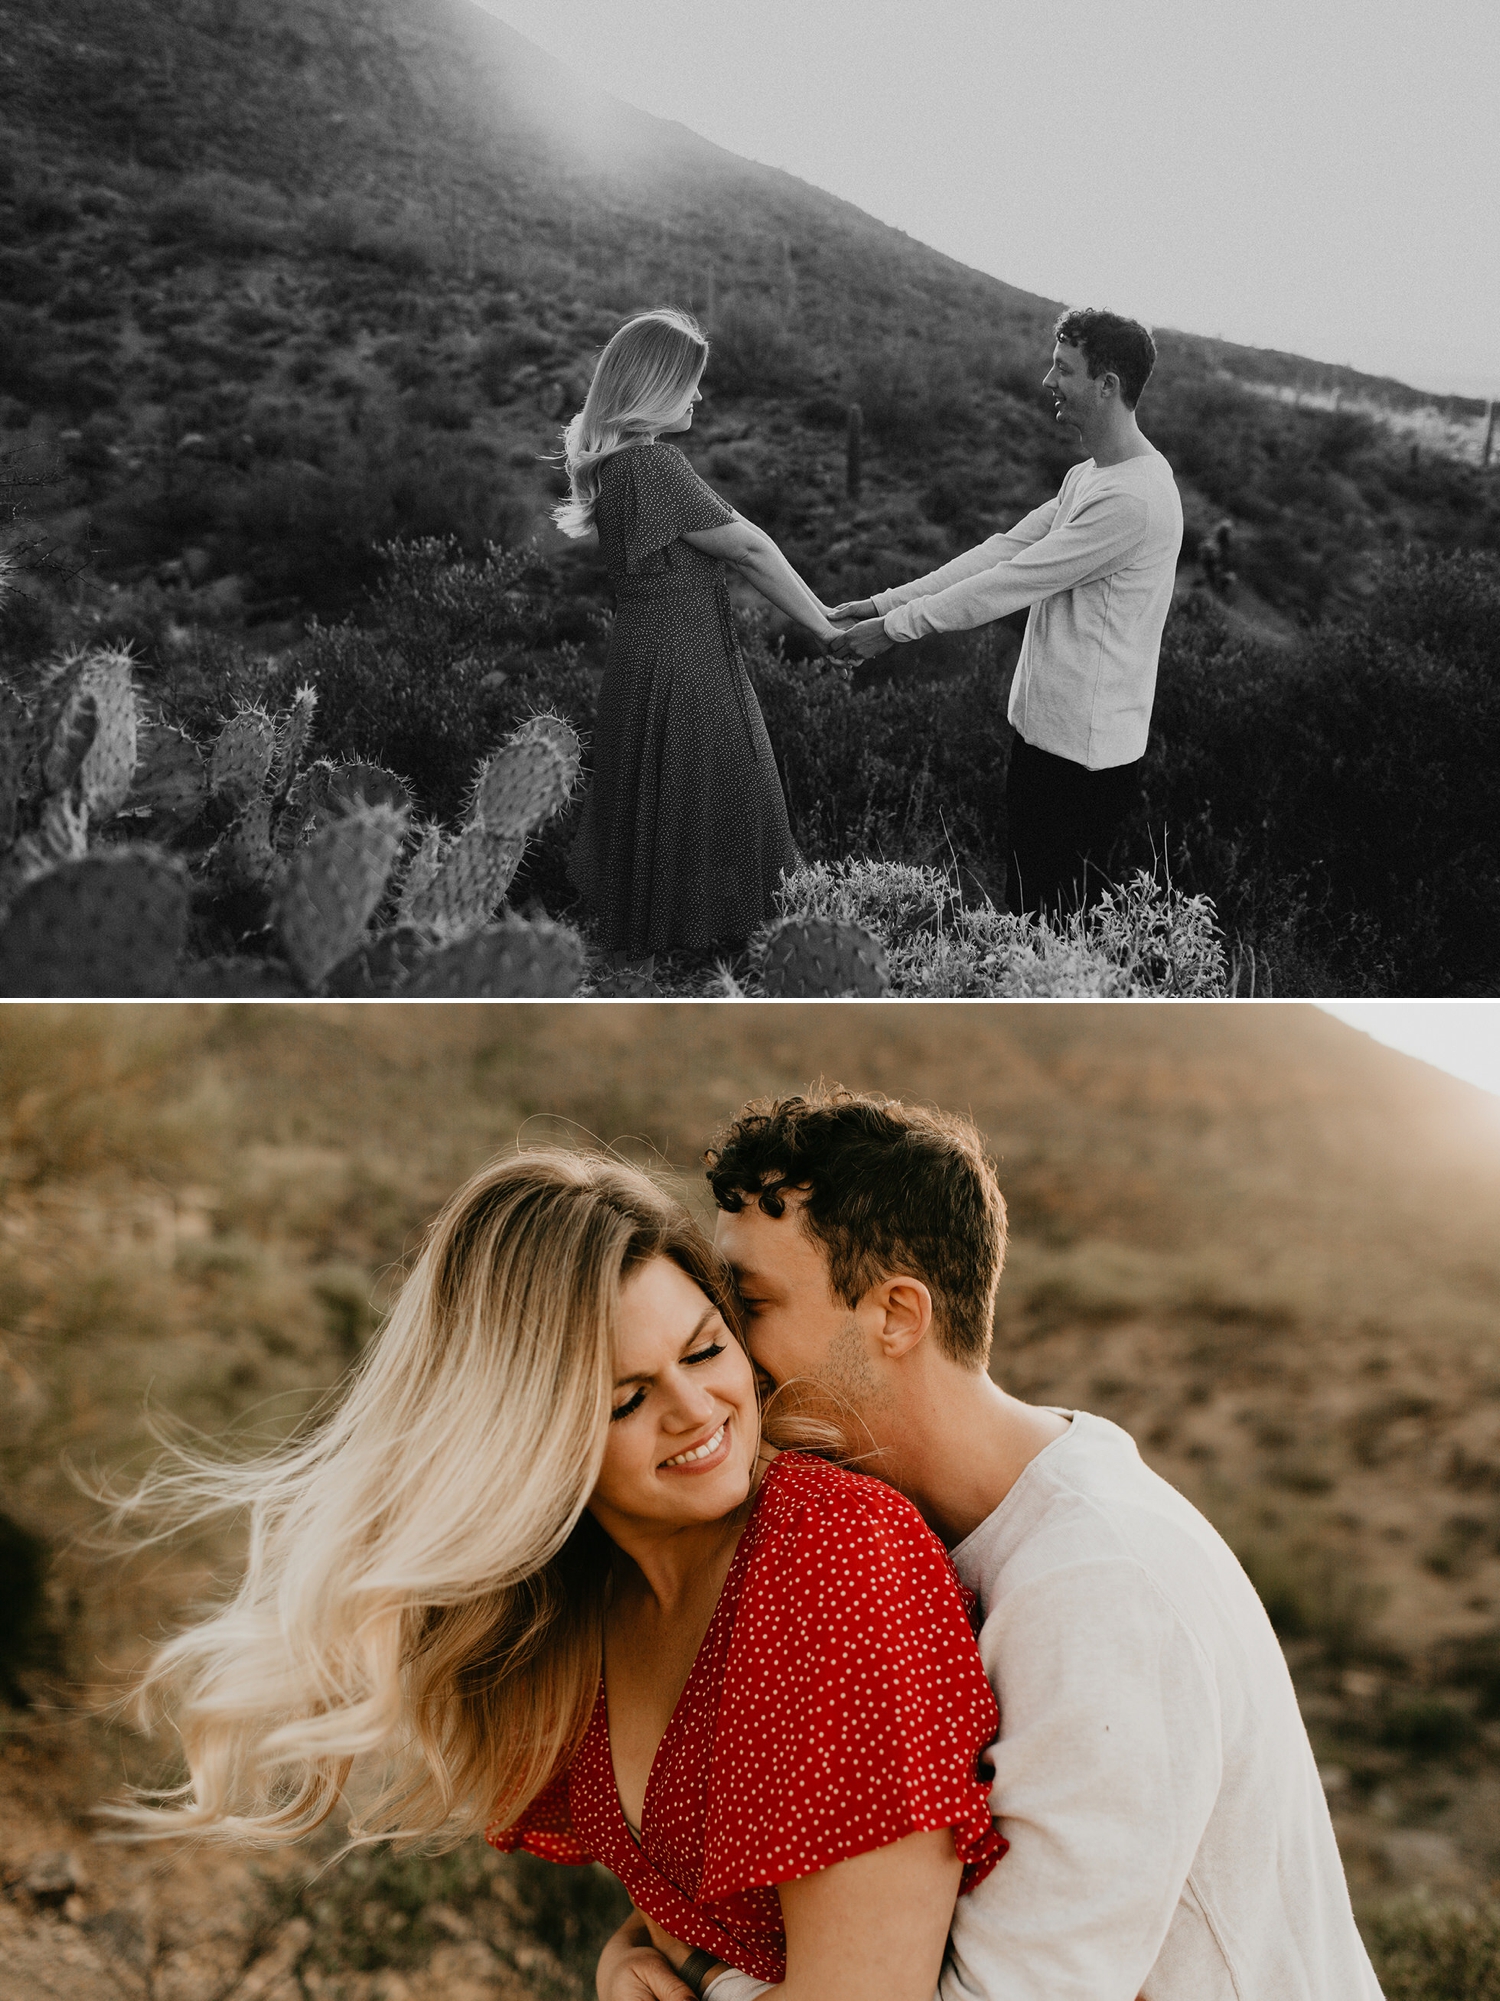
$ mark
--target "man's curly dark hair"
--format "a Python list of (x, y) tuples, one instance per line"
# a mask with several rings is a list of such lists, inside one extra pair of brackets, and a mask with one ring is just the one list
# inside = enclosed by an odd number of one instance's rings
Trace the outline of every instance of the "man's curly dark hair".
[(753, 1200), (771, 1217), (784, 1215), (788, 1191), (803, 1193), (804, 1224), (826, 1253), (832, 1291), (852, 1308), (883, 1277), (901, 1274), (919, 1278), (932, 1294), (936, 1330), (943, 1352), (974, 1368), (986, 1365), (992, 1336), (994, 1304), (1006, 1243), (1006, 1206), (979, 1130), (968, 1119), (870, 1094), (817, 1086), (805, 1096), (751, 1102), (718, 1136), (703, 1157), (715, 1202), (733, 1214)]

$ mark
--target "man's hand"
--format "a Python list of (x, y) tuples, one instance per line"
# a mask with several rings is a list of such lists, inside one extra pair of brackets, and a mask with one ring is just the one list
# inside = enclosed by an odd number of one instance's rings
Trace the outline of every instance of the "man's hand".
[(604, 1946), (596, 1973), (597, 2001), (697, 2001), (692, 1991), (678, 1975), (668, 1960), (651, 1944), (646, 1921), (639, 1912), (634, 1912)]
[(831, 645), (831, 651), (840, 656), (851, 654), (858, 658), (866, 660), (872, 659), (889, 650), (894, 643), (885, 632), (883, 619), (876, 617), (867, 619), (846, 628)]

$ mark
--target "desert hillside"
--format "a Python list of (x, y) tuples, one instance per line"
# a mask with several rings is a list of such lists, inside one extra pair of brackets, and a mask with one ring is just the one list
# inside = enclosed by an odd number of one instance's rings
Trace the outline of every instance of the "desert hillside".
[[(0, 171), (0, 413), (11, 495), (41, 528), (54, 578), (90, 564), (116, 589), (97, 600), (102, 625), (159, 655), (184, 623), (294, 639), (308, 611), (340, 612), (371, 573), (371, 543), (395, 534), (453, 534), (470, 548), (543, 530), (555, 475), (540, 464), (598, 346), (626, 312), (669, 298), (702, 313), (717, 344), (698, 449), (703, 471), (776, 534), (831, 598), (925, 565), (1052, 492), (1072, 455), (1039, 391), (1056, 305), (961, 266), (827, 194), (582, 87), (555, 62), (468, 0), (257, 0), (58, 0), (46, 8), (0, 5), (8, 108)], [(1318, 364), (1164, 329), (1160, 370), (1142, 411), (1185, 486), (1190, 563), (1202, 536), (1230, 521), (1240, 617), (1260, 633), (1359, 598), (1376, 554), (1398, 542), (1493, 549), (1500, 540), (1494, 490), (1445, 426), (1477, 421), (1478, 405), (1435, 410), (1417, 391)], [(864, 485), (856, 501), (844, 495), (844, 423), (851, 399), (865, 413)], [(9, 614), (11, 645), (38, 643), (36, 610)]]
[[(144, 1402), (216, 1434), (233, 1425), (271, 1439), (337, 1379), (369, 1336), (426, 1218), (463, 1173), (512, 1143), (603, 1141), (665, 1161), (699, 1203), (698, 1154), (717, 1123), (750, 1094), (790, 1091), (820, 1076), (971, 1110), (999, 1160), (1014, 1230), (994, 1349), (996, 1376), (1025, 1396), (1107, 1414), (1224, 1529), (1264, 1596), (1293, 1664), (1361, 1908), (1371, 1913), (1413, 1885), (1482, 1897), (1499, 1871), (1500, 1722), (1500, 1115), (1493, 1099), (1379, 1047), (1312, 1009), (1005, 1007), (349, 1007), (9, 1008), (0, 1019), (0, 1496), (13, 1617), (0, 1666), (15, 1705), (0, 1716), (0, 1942), (35, 1996), (345, 1996), (354, 2001), (584, 1993), (588, 1956), (613, 1904), (591, 1881), (462, 1852), (445, 1863), (370, 1864), (308, 1884), (296, 1858), (257, 1881), (239, 1860), (93, 1846), (87, 1809), (124, 1780), (167, 1771), (165, 1748), (90, 1710), (161, 1629), (223, 1583), (233, 1543), (210, 1536), (122, 1564), (89, 1551), (90, 1509), (63, 1467), (142, 1465)], [(28, 1626), (20, 1592), (33, 1562), (45, 1578)]]

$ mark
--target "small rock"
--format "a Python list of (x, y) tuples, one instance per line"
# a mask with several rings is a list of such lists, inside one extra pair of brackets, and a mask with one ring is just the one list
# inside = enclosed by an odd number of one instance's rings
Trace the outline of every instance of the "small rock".
[(212, 566), (212, 558), (207, 550), (197, 545), (184, 550), (180, 560), (183, 573), (194, 586), (200, 585), (207, 576)]
[(176, 449), (179, 453), (197, 450), (206, 444), (205, 434), (198, 432), (190, 432), (185, 434), (177, 440)]
[(88, 1909), (84, 1898), (75, 1892), (67, 1897), (62, 1907), (64, 1917), (73, 1924), (83, 1924), (88, 1916)]

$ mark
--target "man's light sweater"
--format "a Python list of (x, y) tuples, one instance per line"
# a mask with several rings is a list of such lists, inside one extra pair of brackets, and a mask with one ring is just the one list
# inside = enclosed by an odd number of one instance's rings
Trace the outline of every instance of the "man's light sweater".
[(1031, 606), (1008, 709), (1009, 719), (1027, 743), (1095, 770), (1132, 762), (1145, 754), (1163, 625), (1170, 605), (1184, 524), (1171, 467), (1155, 449), (1101, 469), (1091, 459), (1069, 469), (1056, 498), (1023, 518), (1019, 523), (924, 577), (876, 595), (872, 601), (889, 637), (899, 641), (974, 627)]
[(1143, 1463), (1130, 1436), (1107, 1420), (1076, 1412), (1068, 1431), (1031, 1461), (1001, 1505), (952, 1554), (957, 1571), (982, 1601), (981, 1651), (1002, 1710), (992, 1800), (1011, 1850), (955, 1912), (940, 2001), (1259, 2001), (1379, 2001), (1380, 1989), (1354, 1922), (1330, 1817), (1284, 1658), (1259, 1599), (1233, 1554), (1195, 1507)]
[[(1238, 1562), (1201, 1513), (1143, 1463), (1129, 1434), (1098, 1416), (1068, 1412), (1071, 1427), (1030, 1462), (1000, 1506), (952, 1553), (956, 1569), (982, 1603), (980, 1649), (1002, 1713), (991, 1803), (1011, 1849), (985, 1880), (957, 1903), (937, 2001), (1317, 2001), (1381, 2001), (1380, 1989), (1354, 1922), (1331, 1822), (1284, 1658), (1261, 1604)], [(712, 2001), (774, 2001), (778, 1990), (733, 1971), (711, 1985)]]

